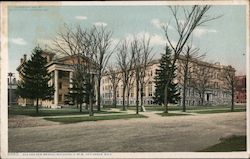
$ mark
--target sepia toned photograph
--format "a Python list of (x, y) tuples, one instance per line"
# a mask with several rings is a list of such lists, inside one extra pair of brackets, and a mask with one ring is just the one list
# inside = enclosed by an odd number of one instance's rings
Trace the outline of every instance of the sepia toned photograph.
[[(83, 2), (79, 3), (61, 2), (31, 2), (3, 2), (1, 9), (1, 144), (1, 158), (36, 157), (64, 157), (62, 153), (67, 153), (67, 157), (100, 158), (144, 158), (185, 158), (185, 153), (191, 153), (194, 158), (207, 156), (221, 158), (248, 158), (247, 147), (247, 74), (249, 38), (249, 2), (245, 1), (234, 3), (226, 2), (222, 3), (193, 1), (166, 2), (162, 1), (154, 2), (150, 1), (110, 2)], [(146, 152), (151, 156), (142, 156)]]

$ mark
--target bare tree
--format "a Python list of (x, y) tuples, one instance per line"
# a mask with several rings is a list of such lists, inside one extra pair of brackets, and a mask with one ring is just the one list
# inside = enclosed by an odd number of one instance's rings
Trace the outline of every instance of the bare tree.
[(225, 82), (225, 89), (229, 91), (231, 96), (231, 110), (233, 113), (234, 109), (234, 103), (235, 89), (236, 85), (235, 70), (232, 66), (227, 66), (229, 67), (224, 68), (222, 75), (223, 78)]
[(131, 52), (134, 57), (133, 62), (134, 66), (133, 67), (135, 71), (135, 75), (136, 89), (136, 114), (139, 114), (139, 99), (140, 83), (141, 66), (142, 55), (141, 53), (142, 49), (142, 46), (140, 42), (137, 38), (134, 37), (133, 41), (131, 43)]
[[(163, 28), (168, 44), (171, 48), (173, 51), (174, 56), (173, 54), (172, 67), (170, 68), (174, 68), (176, 61), (177, 60), (185, 45), (188, 41), (194, 30), (198, 27), (208, 22), (217, 18), (219, 17), (212, 17), (208, 15), (208, 11), (212, 7), (207, 5), (201, 6), (195, 5), (193, 6), (188, 8), (176, 6), (173, 7), (169, 7), (174, 20), (175, 26), (175, 30), (177, 34), (177, 41), (173, 42), (170, 34), (169, 33), (169, 25), (167, 25), (163, 26)], [(167, 101), (168, 88), (167, 90), (169, 83), (170, 83), (174, 73), (174, 69), (170, 70), (169, 71), (170, 78), (166, 82), (164, 91), (165, 97), (164, 103), (165, 107), (165, 113), (168, 113), (168, 99)]]
[(199, 96), (201, 103), (199, 104), (204, 105), (204, 103), (205, 93), (211, 89), (211, 85), (210, 82), (212, 77), (212, 73), (213, 69), (212, 64), (207, 63), (201, 64), (199, 64), (197, 63), (196, 67), (195, 67), (189, 82), (191, 86), (199, 95)]
[(127, 41), (125, 40), (121, 42), (118, 48), (117, 58), (117, 62), (119, 67), (121, 71), (122, 76), (121, 78), (123, 85), (122, 92), (123, 100), (122, 104), (123, 106), (123, 110), (126, 110), (125, 101), (125, 97), (126, 89), (128, 88), (129, 80), (132, 76), (131, 77), (133, 67), (134, 55), (132, 55), (129, 51), (129, 46)]
[(112, 84), (112, 88), (113, 100), (113, 104), (116, 109), (117, 103), (117, 94), (116, 94), (119, 82), (121, 79), (121, 73), (117, 70), (119, 69), (115, 69), (118, 68), (111, 64), (109, 65), (108, 65), (107, 69), (108, 77), (110, 80)]
[(106, 67), (110, 58), (114, 51), (114, 48), (111, 48), (112, 44), (112, 32), (108, 30), (103, 26), (99, 28), (96, 27), (92, 28), (94, 29), (93, 35), (96, 40), (96, 44), (97, 48), (96, 52), (94, 52), (94, 58), (95, 64), (96, 62), (98, 66), (97, 69), (97, 108), (99, 112), (101, 109), (101, 97), (100, 90), (101, 80)]
[(130, 96), (131, 90), (134, 91), (133, 88), (134, 90), (134, 84), (135, 80), (134, 76), (135, 72), (132, 68), (129, 74), (131, 74), (129, 76), (127, 88), (127, 97), (126, 95), (127, 99), (127, 103), (126, 107), (128, 108), (130, 104), (129, 101), (130, 103)]
[(94, 74), (93, 76), (94, 71), (93, 71), (96, 67), (96, 65), (92, 59), (97, 49), (97, 40), (94, 35), (95, 31), (95, 29), (93, 28), (89, 30), (85, 29), (85, 30), (78, 26), (74, 29), (66, 25), (65, 24), (64, 29), (64, 30), (57, 33), (57, 37), (53, 40), (52, 46), (49, 48), (54, 52), (55, 52), (59, 54), (59, 56), (70, 56), (71, 58), (72, 65), (74, 72), (78, 74), (78, 77), (85, 77), (85, 80), (82, 80), (82, 78), (74, 79), (77, 84), (78, 82), (79, 86), (86, 85), (85, 81), (86, 82), (88, 83), (88, 89), (86, 90), (89, 95), (89, 105), (90, 103), (89, 114), (91, 116), (93, 116), (93, 96), (95, 83), (94, 82)]
[(150, 45), (150, 43), (151, 37), (147, 38), (146, 39), (145, 34), (140, 42), (141, 42), (142, 51), (141, 49), (141, 59), (139, 79), (140, 83), (140, 92), (141, 98), (140, 96), (141, 102), (141, 111), (145, 111), (143, 96), (144, 96), (144, 88), (148, 80), (145, 79), (146, 75), (146, 71), (151, 61), (152, 63), (153, 55), (151, 55), (153, 49)]
[(199, 49), (197, 48), (192, 48), (192, 43), (191, 45), (187, 45), (183, 50), (183, 56), (179, 56), (178, 60), (179, 66), (178, 72), (180, 76), (179, 77), (179, 82), (182, 86), (183, 90), (182, 91), (182, 100), (183, 112), (187, 111), (186, 110), (186, 91), (187, 87), (190, 87), (190, 85), (188, 85), (188, 80), (191, 78), (193, 71), (192, 67), (194, 67), (191, 63), (199, 59), (200, 59), (206, 55), (204, 54), (199, 55)]

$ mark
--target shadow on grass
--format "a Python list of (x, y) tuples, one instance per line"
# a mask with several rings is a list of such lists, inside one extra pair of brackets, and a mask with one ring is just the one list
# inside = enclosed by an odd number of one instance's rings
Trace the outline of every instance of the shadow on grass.
[[(13, 106), (8, 108), (8, 114), (11, 115), (24, 115), (36, 117), (37, 116), (41, 117), (42, 116), (54, 116), (71, 115), (80, 115), (89, 114), (88, 110), (84, 109), (83, 110), (82, 112), (78, 111), (80, 110), (76, 108), (67, 108), (57, 109), (43, 108), (39, 108), (39, 114), (36, 114), (36, 111), (34, 106), (32, 107), (28, 106), (30, 107)], [(94, 110), (94, 113), (101, 114), (117, 113), (121, 113), (122, 112), (112, 111), (107, 111), (110, 109), (103, 109), (102, 111), (98, 111)]]
[(140, 115), (133, 114), (129, 114), (127, 115), (114, 115), (98, 116), (92, 116), (76, 117), (67, 117), (51, 118), (45, 118), (43, 119), (55, 122), (59, 122), (63, 124), (67, 124), (80, 122), (91, 121), (108, 120), (123, 119), (140, 118), (147, 118), (146, 116), (142, 115), (138, 114)]
[(246, 151), (246, 136), (231, 136), (231, 137), (223, 139), (219, 139), (222, 141), (221, 142), (217, 144), (202, 150), (198, 151), (199, 152), (223, 152), (240, 151)]

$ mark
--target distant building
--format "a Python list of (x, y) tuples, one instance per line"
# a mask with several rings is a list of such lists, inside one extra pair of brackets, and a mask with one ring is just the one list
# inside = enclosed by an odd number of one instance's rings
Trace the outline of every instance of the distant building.
[(236, 88), (235, 99), (235, 103), (246, 103), (246, 75), (242, 76), (236, 76), (236, 86), (235, 90)]
[[(198, 70), (202, 67), (210, 67), (211, 69), (210, 73), (210, 78), (208, 82), (209, 88), (206, 88), (205, 95), (203, 100), (205, 105), (225, 105), (229, 104), (231, 100), (231, 95), (230, 97), (229, 91), (224, 88), (225, 84), (225, 80), (221, 76), (224, 70), (228, 66), (224, 66), (218, 63), (213, 64), (202, 61), (197, 60), (193, 58), (190, 62), (191, 69), (198, 69)], [(160, 60), (154, 60), (147, 66), (145, 81), (147, 81), (144, 90), (144, 105), (153, 105), (154, 103), (153, 98), (155, 90), (155, 85), (154, 78), (156, 74), (156, 70), (160, 64)], [(108, 73), (102, 78), (101, 85), (101, 89), (102, 103), (105, 105), (111, 105), (113, 97), (112, 90), (112, 86), (111, 81)], [(189, 85), (186, 90), (186, 100), (185, 102), (187, 106), (191, 106), (200, 105), (201, 101), (198, 93), (193, 87)], [(179, 105), (181, 105), (183, 100), (182, 95), (182, 82), (181, 78), (182, 74), (181, 72), (183, 71), (180, 63), (186, 57), (181, 56), (176, 65), (178, 70), (176, 79), (174, 81), (179, 84), (179, 88), (181, 100), (179, 101)], [(131, 89), (130, 93), (129, 102), (130, 105), (136, 105), (136, 95), (135, 82), (130, 85)], [(117, 105), (122, 105), (122, 87), (123, 85), (120, 79), (117, 89)], [(235, 73), (235, 71), (233, 68), (232, 72)], [(199, 77), (195, 77), (198, 79)], [(126, 105), (126, 99), (125, 102)], [(127, 97), (127, 93), (126, 94)]]

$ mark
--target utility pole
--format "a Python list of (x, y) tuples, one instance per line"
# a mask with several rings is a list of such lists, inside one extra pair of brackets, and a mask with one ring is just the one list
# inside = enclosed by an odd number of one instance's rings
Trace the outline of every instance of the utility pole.
[(14, 73), (10, 72), (8, 74), (9, 80), (9, 84), (8, 82), (9, 86), (9, 106), (11, 106), (12, 96), (11, 97), (12, 91), (11, 93), (12, 89), (12, 79), (11, 78), (13, 77)]

